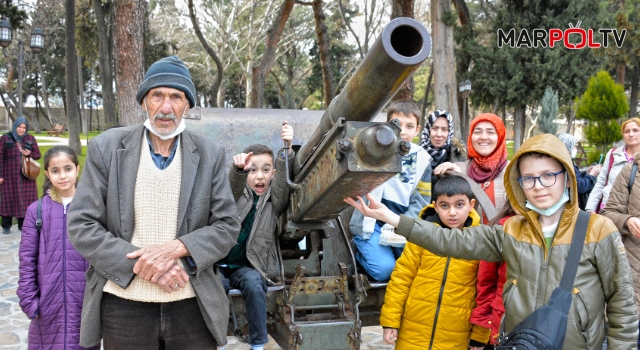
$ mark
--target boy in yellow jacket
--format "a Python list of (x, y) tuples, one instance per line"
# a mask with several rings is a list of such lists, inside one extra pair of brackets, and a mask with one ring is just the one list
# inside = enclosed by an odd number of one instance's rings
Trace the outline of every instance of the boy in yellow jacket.
[[(419, 246), (408, 242), (402, 255), (398, 260), (386, 290), (385, 300), (381, 313), (380, 323), (384, 328), (383, 334), (385, 342), (396, 345), (395, 349), (429, 349), (466, 350), (469, 346), (469, 339), (479, 341), (487, 338), (490, 330), (470, 323), (470, 316), (475, 304), (478, 261), (474, 261), (438, 256)], [(461, 229), (480, 224), (480, 217), (474, 209), (475, 201), (471, 188), (465, 179), (457, 176), (448, 176), (438, 180), (433, 189), (434, 202), (422, 209), (419, 217), (444, 227)]]

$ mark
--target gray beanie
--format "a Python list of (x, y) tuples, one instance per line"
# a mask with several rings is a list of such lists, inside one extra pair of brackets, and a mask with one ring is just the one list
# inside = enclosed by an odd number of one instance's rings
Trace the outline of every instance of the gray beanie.
[(146, 73), (143, 81), (139, 88), (135, 99), (141, 104), (144, 98), (151, 89), (158, 87), (166, 87), (178, 89), (184, 92), (192, 109), (196, 103), (196, 94), (195, 87), (188, 69), (181, 59), (174, 55), (163, 58), (151, 65)]
[(572, 135), (566, 133), (562, 133), (557, 136), (564, 144), (567, 148), (570, 153), (578, 141), (578, 139)]

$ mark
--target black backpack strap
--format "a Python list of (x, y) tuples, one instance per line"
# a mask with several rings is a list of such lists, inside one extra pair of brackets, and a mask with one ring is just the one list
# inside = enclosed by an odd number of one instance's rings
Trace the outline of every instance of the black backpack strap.
[(635, 179), (638, 168), (638, 165), (635, 161), (632, 166), (628, 184), (628, 191), (630, 195)]
[(41, 197), (38, 201), (37, 208), (37, 218), (35, 223), (37, 230), (38, 234), (40, 234), (42, 226), (43, 221), (42, 220), (42, 199)]
[(563, 272), (560, 287), (570, 292), (572, 289), (584, 244), (587, 229), (591, 215), (581, 210), (580, 209), (579, 213), (567, 259)]

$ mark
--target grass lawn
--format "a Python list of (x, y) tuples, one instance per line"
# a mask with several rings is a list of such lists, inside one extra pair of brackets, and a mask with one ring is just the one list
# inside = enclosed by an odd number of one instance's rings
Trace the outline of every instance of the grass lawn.
[[(43, 131), (40, 133), (35, 133), (31, 131), (30, 132), (31, 134), (37, 137), (39, 136), (48, 137), (56, 137), (54, 136), (47, 135), (47, 131)], [(88, 133), (89, 139), (90, 139), (102, 133), (103, 132), (96, 131), (92, 131)], [(81, 134), (80, 137), (81, 140), (85, 140), (86, 138), (87, 137), (83, 134)], [(68, 137), (68, 132), (65, 132), (65, 134), (66, 136), (61, 137), (64, 138)]]

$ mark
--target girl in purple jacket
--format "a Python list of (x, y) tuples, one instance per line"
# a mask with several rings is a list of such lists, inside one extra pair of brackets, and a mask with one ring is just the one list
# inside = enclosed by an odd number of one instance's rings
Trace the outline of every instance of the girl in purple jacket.
[(39, 231), (36, 225), (38, 201), (34, 202), (28, 207), (25, 218), (19, 252), (19, 284), (17, 292), (22, 310), (31, 320), (29, 331), (29, 349), (84, 349), (79, 344), (80, 323), (85, 285), (85, 272), (88, 268), (88, 263), (74, 248), (68, 239), (67, 226), (67, 208), (75, 193), (79, 167), (77, 155), (72, 149), (66, 146), (54, 146), (46, 152), (44, 159), (45, 179), (43, 189), (46, 194), (42, 198), (41, 213), (42, 225)]

